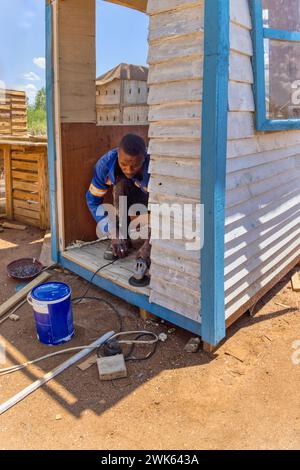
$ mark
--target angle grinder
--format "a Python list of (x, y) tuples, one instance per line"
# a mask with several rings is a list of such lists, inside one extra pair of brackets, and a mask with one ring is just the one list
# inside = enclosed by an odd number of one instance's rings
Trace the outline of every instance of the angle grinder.
[(150, 283), (150, 277), (148, 274), (148, 265), (146, 261), (142, 258), (137, 258), (133, 276), (129, 279), (129, 283), (131, 286), (138, 287), (145, 287), (149, 285)]

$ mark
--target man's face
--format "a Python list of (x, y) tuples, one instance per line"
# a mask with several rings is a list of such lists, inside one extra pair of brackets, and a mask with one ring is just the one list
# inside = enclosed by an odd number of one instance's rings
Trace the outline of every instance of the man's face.
[(133, 178), (139, 173), (142, 168), (144, 161), (145, 156), (138, 156), (134, 157), (126, 154), (122, 149), (119, 149), (118, 156), (118, 161), (120, 168), (124, 174), (128, 179), (132, 179)]

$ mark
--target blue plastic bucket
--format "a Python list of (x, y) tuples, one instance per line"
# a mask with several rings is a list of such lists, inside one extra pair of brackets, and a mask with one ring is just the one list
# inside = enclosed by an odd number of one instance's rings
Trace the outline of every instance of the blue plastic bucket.
[(27, 299), (30, 305), (33, 307), (37, 336), (40, 342), (49, 345), (57, 345), (70, 341), (74, 334), (73, 318), (71, 302), (71, 288), (66, 284), (58, 282), (48, 282), (40, 285), (34, 288), (28, 295)]

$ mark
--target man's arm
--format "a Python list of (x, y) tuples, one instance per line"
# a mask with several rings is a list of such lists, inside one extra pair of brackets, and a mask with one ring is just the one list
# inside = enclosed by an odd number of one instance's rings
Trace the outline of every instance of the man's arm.
[(93, 178), (91, 183), (89, 189), (86, 194), (86, 201), (89, 209), (98, 226), (100, 225), (101, 232), (108, 233), (108, 227), (107, 218), (104, 214), (100, 215), (98, 209), (103, 203), (105, 194), (106, 194), (110, 186), (106, 184), (106, 171), (105, 166), (100, 160), (95, 169)]

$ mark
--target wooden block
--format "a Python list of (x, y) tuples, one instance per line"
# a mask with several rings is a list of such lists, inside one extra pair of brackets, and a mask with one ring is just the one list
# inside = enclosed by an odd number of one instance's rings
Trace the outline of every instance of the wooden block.
[(156, 321), (157, 319), (158, 318), (154, 315), (150, 313), (145, 310), (140, 308), (139, 314), (140, 314), (141, 319), (143, 319), (145, 321), (149, 320)]
[(214, 346), (209, 343), (203, 341), (202, 344), (202, 350), (208, 353), (212, 353), (215, 352), (218, 347), (219, 346)]
[(20, 319), (19, 315), (13, 314), (12, 313), (9, 317), (9, 319), (15, 322), (20, 320)]
[(15, 224), (7, 222), (4, 222), (2, 225), (3, 228), (9, 229), (22, 230), (26, 230), (27, 226), (23, 225)]
[(29, 292), (35, 287), (40, 284), (46, 281), (51, 277), (51, 273), (45, 272), (43, 272), (36, 278), (22, 289), (11, 297), (0, 306), (0, 318), (4, 315), (11, 309), (26, 297)]
[(121, 354), (113, 356), (100, 358), (97, 358), (97, 363), (99, 374), (100, 380), (104, 381), (118, 379), (127, 377), (127, 371), (124, 356)]
[(300, 279), (299, 274), (298, 272), (294, 274), (291, 279), (292, 285), (292, 287), (293, 291), (298, 292), (300, 292)]
[(76, 366), (81, 370), (84, 371), (88, 370), (91, 366), (97, 363), (97, 357), (95, 354), (94, 356), (90, 356), (87, 360)]
[(49, 266), (54, 263), (53, 262), (51, 252), (51, 233), (47, 233), (44, 238), (44, 242), (43, 243), (39, 260), (41, 262), (43, 266)]

